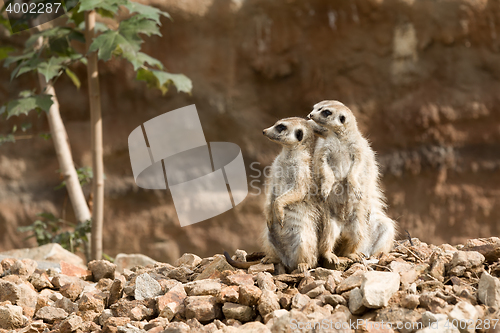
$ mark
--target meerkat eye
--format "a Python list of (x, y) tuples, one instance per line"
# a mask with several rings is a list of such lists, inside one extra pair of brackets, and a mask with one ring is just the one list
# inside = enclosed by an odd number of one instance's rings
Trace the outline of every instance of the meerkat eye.
[(319, 110), (317, 111), (321, 111), (323, 108), (323, 107), (321, 107), (317, 109)]
[(328, 110), (325, 110), (321, 112), (321, 115), (326, 118), (327, 117), (333, 114), (332, 113), (332, 112)]
[(299, 129), (295, 131), (295, 135), (298, 141), (300, 142), (303, 138), (303, 131), (300, 129)]
[(280, 133), (287, 129), (287, 127), (285, 125), (281, 124), (280, 124), (275, 127), (278, 132), (279, 133)]
[(346, 119), (344, 115), (340, 115), (339, 118), (340, 122), (343, 124), (344, 124)]

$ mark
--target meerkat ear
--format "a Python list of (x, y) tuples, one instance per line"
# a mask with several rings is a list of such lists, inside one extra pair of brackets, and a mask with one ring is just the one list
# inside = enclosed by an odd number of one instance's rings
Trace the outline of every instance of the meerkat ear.
[(302, 141), (303, 137), (303, 131), (301, 129), (297, 129), (299, 130), (296, 130), (295, 135), (297, 139), (299, 142)]
[(340, 115), (339, 118), (340, 122), (343, 124), (344, 124), (346, 119), (344, 115)]

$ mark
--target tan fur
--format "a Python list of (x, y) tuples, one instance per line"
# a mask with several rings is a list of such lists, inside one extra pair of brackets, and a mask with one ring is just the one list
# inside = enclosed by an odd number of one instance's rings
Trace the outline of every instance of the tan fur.
[(267, 256), (263, 259), (263, 263), (276, 263), (281, 262), (290, 270), (297, 269), (301, 272), (316, 267), (318, 258), (317, 233), (319, 212), (317, 206), (313, 204), (309, 195), (312, 178), (311, 166), (314, 147), (314, 134), (309, 122), (301, 118), (287, 118), (279, 121), (273, 126), (262, 131), (269, 139), (283, 146), (281, 153), (275, 159), (271, 167), (271, 174), (269, 179), (264, 210), (267, 223), (263, 236), (263, 246)]
[(338, 101), (324, 101), (315, 105), (309, 117), (326, 130), (326, 134), (316, 129), (315, 133), (321, 137), (315, 149), (313, 167), (316, 181), (320, 185), (321, 191), (319, 196), (323, 202), (323, 216), (319, 244), (320, 255), (330, 262), (337, 263), (338, 259), (335, 253), (358, 260), (364, 255), (369, 256), (389, 251), (392, 246), (395, 234), (394, 221), (387, 217), (384, 212), (385, 208), (383, 194), (379, 186), (379, 172), (374, 153), (368, 142), (358, 130), (356, 120), (350, 109)]

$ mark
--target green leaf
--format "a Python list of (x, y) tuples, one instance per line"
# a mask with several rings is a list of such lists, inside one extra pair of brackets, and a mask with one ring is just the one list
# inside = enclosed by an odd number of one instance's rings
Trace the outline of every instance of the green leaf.
[(136, 71), (145, 64), (147, 63), (152, 66), (154, 66), (161, 69), (163, 67), (162, 63), (158, 60), (144, 53), (140, 52), (134, 53), (136, 52), (126, 52), (128, 53), (123, 53), (123, 57), (130, 61), (133, 66), (135, 71)]
[(100, 35), (94, 39), (89, 49), (90, 53), (98, 50), (98, 58), (105, 61), (109, 60), (120, 42), (124, 42), (124, 38), (120, 35), (118, 31), (109, 30)]
[(182, 74), (172, 74), (164, 71), (158, 70), (152, 70), (143, 68), (139, 68), (136, 79), (147, 82), (148, 87), (156, 88), (161, 90), (164, 95), (168, 90), (168, 86), (172, 83), (174, 84), (179, 92), (183, 92), (190, 93), (192, 89), (192, 84), (191, 80)]
[(13, 47), (7, 46), (3, 46), (5, 47), (0, 47), (0, 61), (7, 58), (11, 52), (15, 50)]
[(21, 114), (26, 114), (30, 111), (34, 109), (41, 109), (47, 112), (49, 111), (50, 107), (53, 103), (52, 99), (52, 95), (41, 94), (32, 96), (24, 97), (8, 102), (5, 108), (7, 115), (7, 119), (13, 116), (17, 116)]
[(80, 7), (78, 11), (79, 12), (81, 12), (89, 10), (93, 10), (99, 8), (116, 13), (121, 5), (125, 5), (127, 2), (127, 0), (81, 0), (80, 3)]
[(160, 24), (160, 15), (164, 16), (170, 19), (171, 19), (170, 15), (166, 12), (160, 10), (152, 6), (144, 5), (136, 2), (128, 1), (124, 6), (128, 9), (130, 13), (136, 12), (145, 18), (155, 21), (158, 24)]
[(121, 21), (118, 29), (123, 36), (128, 39), (140, 42), (139, 44), (142, 43), (142, 38), (137, 34), (144, 34), (148, 36), (155, 35), (161, 36), (159, 30), (159, 26), (153, 21), (145, 18), (139, 15), (135, 15), (128, 19)]
[(48, 82), (53, 78), (58, 75), (61, 70), (63, 67), (63, 63), (69, 59), (68, 57), (51, 57), (48, 62), (41, 62), (37, 67), (38, 72), (44, 76), (46, 80), (46, 82)]
[(0, 135), (0, 147), (2, 144), (9, 143), (13, 143), (15, 142), (15, 138), (13, 134), (9, 134), (5, 136)]
[(33, 52), (29, 52), (16, 56), (8, 56), (5, 61), (4, 63), (4, 67), (8, 67), (11, 64), (19, 61), (28, 59), (32, 58), (35, 54), (35, 51), (31, 51)]
[(66, 67), (65, 72), (67, 75), (71, 80), (75, 86), (79, 89), (81, 85), (81, 83), (77, 75), (68, 68), (67, 69)]

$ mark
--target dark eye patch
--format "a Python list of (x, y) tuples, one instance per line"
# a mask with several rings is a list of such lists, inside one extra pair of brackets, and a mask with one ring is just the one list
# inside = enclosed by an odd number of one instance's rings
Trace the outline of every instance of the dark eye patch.
[(295, 135), (298, 141), (300, 142), (303, 138), (303, 131), (300, 129), (299, 129), (295, 131)]
[(339, 118), (340, 122), (343, 124), (344, 124), (346, 119), (344, 115), (340, 115)]
[(282, 124), (279, 124), (275, 126), (275, 127), (278, 132), (279, 133), (280, 133), (287, 129), (287, 127), (286, 126)]
[(322, 116), (326, 118), (327, 117), (333, 114), (332, 113), (332, 112), (328, 110), (323, 110), (321, 113)]

